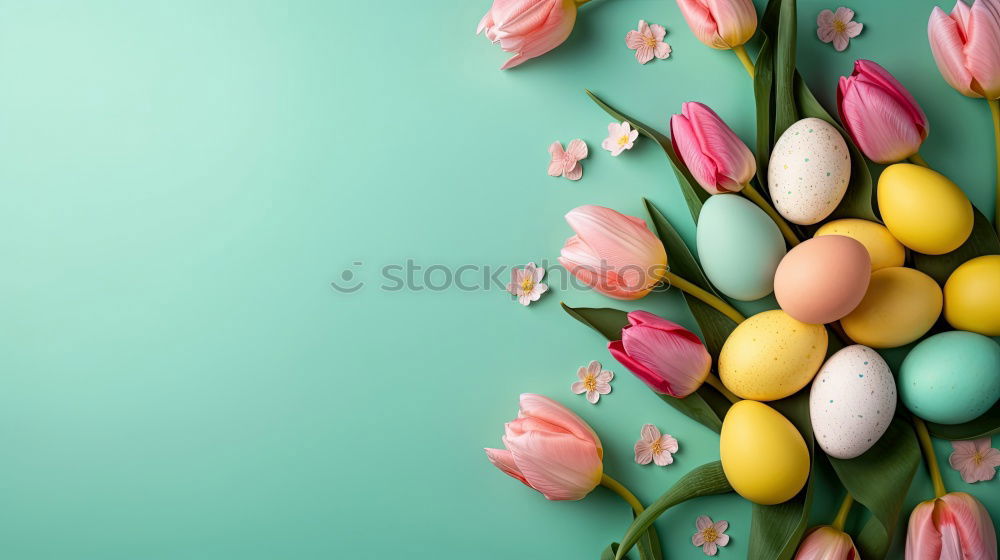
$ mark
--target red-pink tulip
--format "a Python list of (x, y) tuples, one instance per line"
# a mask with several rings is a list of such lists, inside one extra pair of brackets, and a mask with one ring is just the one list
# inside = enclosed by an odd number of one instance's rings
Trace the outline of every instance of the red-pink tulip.
[(989, 513), (975, 497), (963, 492), (953, 492), (936, 499), (920, 503), (913, 511), (909, 520), (905, 552), (905, 560), (997, 560), (997, 537)]
[(708, 46), (718, 49), (732, 49), (744, 44), (754, 35), (757, 25), (757, 13), (751, 0), (676, 0), (686, 21), (698, 39)]
[(583, 498), (600, 483), (603, 473), (603, 448), (597, 435), (584, 420), (555, 401), (537, 394), (521, 394), (519, 416), (505, 425), (505, 434), (502, 439), (506, 449), (485, 449), (488, 459), (503, 472), (541, 493), (549, 500), (577, 500)]
[(975, 0), (971, 7), (959, 0), (950, 15), (935, 6), (929, 19), (928, 32), (932, 52), (942, 75), (949, 84), (964, 95), (992, 99), (1000, 98), (1000, 0)]
[(840, 77), (838, 92), (838, 107), (841, 118), (858, 147), (872, 160), (879, 163), (891, 163), (901, 161), (917, 153), (929, 130), (928, 120), (912, 95), (885, 69), (872, 61), (856, 60), (851, 77)]
[(670, 123), (673, 142), (679, 156), (699, 184), (711, 194), (740, 191), (750, 180), (756, 171), (756, 163), (752, 152), (717, 114), (706, 105), (696, 102), (687, 102), (682, 105), (682, 112), (672, 116)]
[(479, 23), (477, 34), (484, 32), (491, 41), (498, 43), (503, 50), (515, 54), (501, 66), (502, 70), (517, 66), (530, 59), (546, 53), (563, 43), (572, 31), (577, 13), (577, 6), (574, 0), (494, 0), (490, 9)]
[(672, 322), (645, 311), (633, 311), (628, 314), (629, 324), (622, 329), (622, 339), (608, 343), (608, 348), (611, 354), (629, 370), (656, 392), (682, 398), (696, 391), (704, 382), (709, 374), (712, 358), (697, 335)]
[(645, 222), (638, 218), (627, 216), (605, 207), (589, 205), (579, 207), (566, 214), (565, 219), (576, 234), (568, 239), (562, 249), (559, 262), (579, 280), (596, 290), (611, 297), (628, 300), (638, 299), (648, 294), (660, 281), (666, 272), (667, 256), (661, 241), (648, 229)]
[(859, 554), (849, 534), (830, 526), (822, 526), (811, 530), (800, 544), (795, 556), (794, 560), (855, 560), (859, 558)]

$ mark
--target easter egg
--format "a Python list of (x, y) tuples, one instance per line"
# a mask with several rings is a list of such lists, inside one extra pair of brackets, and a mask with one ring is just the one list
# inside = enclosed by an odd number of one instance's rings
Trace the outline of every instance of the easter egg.
[(988, 255), (975, 258), (964, 263), (954, 270), (946, 282), (944, 289), (944, 317), (954, 328), (978, 333), (989, 336), (1000, 336), (1000, 255)]
[(886, 227), (878, 223), (861, 219), (848, 218), (846, 219), (834, 220), (823, 225), (815, 232), (814, 237), (829, 235), (840, 235), (852, 238), (861, 243), (869, 253), (872, 272), (882, 268), (903, 266), (905, 258), (905, 247), (895, 239)]
[(720, 436), (720, 458), (725, 475), (733, 489), (744, 498), (760, 505), (771, 505), (784, 502), (795, 496), (802, 488), (808, 478), (810, 467), (809, 452), (801, 435), (791, 422), (769, 406), (756, 401), (744, 400), (734, 404), (725, 416)]
[(819, 222), (831, 214), (840, 202), (847, 189), (851, 172), (851, 163), (848, 148), (841, 134), (828, 122), (815, 118), (805, 118), (789, 126), (775, 144), (768, 166), (768, 180), (769, 192), (775, 208), (786, 220), (803, 226)]
[(1000, 345), (986, 336), (965, 331), (949, 331), (932, 336), (916, 345), (905, 358), (900, 368), (898, 384), (901, 400), (910, 411), (923, 419), (940, 424), (957, 424), (967, 422), (980, 416), (992, 407), (1000, 398)]
[(826, 361), (814, 379), (810, 391), (810, 412), (812, 427), (818, 443), (827, 454), (835, 458), (850, 459), (861, 455), (873, 446), (887, 429), (894, 415), (896, 404), (896, 389), (895, 380), (889, 367), (881, 356), (871, 348), (861, 345), (852, 345), (839, 350)]
[(774, 286), (775, 297), (783, 310), (795, 319), (806, 323), (823, 324), (835, 321), (850, 313), (864, 297), (871, 274), (870, 254), (861, 243), (849, 237), (834, 235), (827, 235), (806, 240), (789, 251), (776, 270)]
[(743, 301), (757, 300), (773, 292), (774, 272), (786, 251), (785, 242), (778, 228), (770, 217), (754, 204), (739, 195), (733, 194), (713, 195), (705, 202), (699, 216), (697, 228), (697, 248), (704, 272), (715, 287), (728, 297)]
[(890, 267), (875, 271), (871, 277), (865, 296), (854, 310), (839, 321), (848, 336), (857, 343), (876, 348), (893, 348), (913, 342), (925, 334), (936, 322), (942, 310), (943, 298), (940, 287), (931, 277), (917, 270), (901, 267)]
[(828, 342), (826, 329), (821, 325), (802, 323), (781, 310), (770, 310), (756, 314), (738, 325), (730, 334), (720, 352), (718, 365), (720, 377), (726, 387), (741, 398), (764, 401), (777, 400), (793, 394), (806, 386), (816, 373), (823, 362)]
[(886, 226), (895, 238), (904, 245), (917, 252), (933, 255), (945, 254), (956, 249), (964, 243), (971, 233), (973, 226), (973, 211), (970, 201), (958, 186), (940, 173), (918, 165), (903, 163), (889, 165), (883, 172), (878, 180), (877, 197), (879, 209)]

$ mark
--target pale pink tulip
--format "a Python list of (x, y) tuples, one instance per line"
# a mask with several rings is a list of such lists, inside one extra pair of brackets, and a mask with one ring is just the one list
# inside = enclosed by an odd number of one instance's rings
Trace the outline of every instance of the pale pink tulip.
[(716, 194), (740, 191), (750, 180), (756, 172), (756, 163), (752, 152), (716, 113), (706, 105), (696, 102), (687, 102), (682, 105), (682, 112), (672, 116), (670, 123), (673, 142), (678, 155), (701, 186), (711, 194)]
[(794, 560), (858, 560), (859, 554), (851, 537), (846, 533), (831, 526), (821, 526), (810, 531), (800, 544), (795, 556)]
[(989, 513), (977, 499), (964, 492), (953, 492), (936, 499), (920, 503), (913, 511), (909, 519), (905, 552), (905, 560), (997, 560), (997, 537)]
[(622, 339), (608, 343), (608, 350), (617, 360), (657, 393), (683, 398), (697, 390), (704, 382), (709, 374), (712, 358), (698, 336), (677, 324), (645, 311), (633, 311), (628, 314), (629, 324), (622, 329)]
[(519, 416), (505, 425), (505, 434), (502, 439), (506, 449), (485, 449), (488, 459), (503, 472), (541, 493), (549, 500), (578, 500), (584, 497), (598, 485), (603, 475), (603, 447), (597, 435), (584, 420), (555, 401), (537, 394), (521, 394)]
[(858, 147), (873, 161), (885, 164), (901, 161), (917, 153), (929, 130), (928, 119), (909, 91), (880, 65), (868, 60), (856, 60), (851, 77), (840, 77), (837, 102), (841, 118)]
[(757, 26), (757, 13), (751, 0), (676, 0), (687, 23), (699, 40), (708, 46), (718, 49), (732, 49), (746, 43), (755, 33)]
[(661, 242), (647, 227), (645, 222), (638, 218), (627, 216), (605, 207), (588, 205), (579, 207), (566, 214), (565, 219), (576, 234), (568, 239), (561, 251), (559, 262), (580, 281), (604, 294), (617, 299), (634, 300), (645, 296), (659, 283), (666, 271), (667, 255)]
[(937, 6), (933, 9), (928, 25), (928, 32), (931, 49), (939, 70), (946, 81), (954, 88), (965, 95), (973, 97), (1000, 98), (1000, 0), (975, 0), (971, 7), (959, 0), (950, 15)]
[(574, 0), (494, 0), (490, 9), (479, 23), (477, 34), (485, 32), (487, 38), (496, 43), (506, 52), (515, 54), (501, 66), (502, 70), (517, 66), (530, 59), (546, 53), (563, 43), (572, 31), (577, 13), (577, 6)]

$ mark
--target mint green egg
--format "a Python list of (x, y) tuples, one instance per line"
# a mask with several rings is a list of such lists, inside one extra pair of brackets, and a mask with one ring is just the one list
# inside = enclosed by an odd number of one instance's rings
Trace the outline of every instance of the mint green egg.
[(929, 337), (915, 346), (903, 361), (899, 372), (898, 387), (901, 400), (909, 410), (919, 417), (932, 422), (943, 424), (958, 424), (970, 421), (982, 415), (1000, 399), (1000, 345), (990, 338), (979, 334), (963, 331), (949, 331)]
[(697, 232), (697, 248), (702, 266), (708, 278), (717, 289), (730, 298), (743, 301), (752, 301), (765, 297), (773, 291), (774, 275), (779, 263), (786, 253), (785, 242), (778, 227), (766, 213), (750, 201), (737, 194), (712, 195), (704, 204), (698, 219)]

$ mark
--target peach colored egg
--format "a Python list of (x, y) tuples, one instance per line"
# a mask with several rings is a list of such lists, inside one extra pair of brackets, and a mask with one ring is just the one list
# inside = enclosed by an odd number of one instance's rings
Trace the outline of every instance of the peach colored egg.
[(867, 249), (855, 239), (838, 235), (826, 235), (806, 240), (788, 252), (779, 265), (775, 274), (775, 296), (782, 309), (792, 317), (804, 323), (823, 324), (838, 320), (851, 312), (863, 300), (871, 275), (871, 261)]

